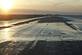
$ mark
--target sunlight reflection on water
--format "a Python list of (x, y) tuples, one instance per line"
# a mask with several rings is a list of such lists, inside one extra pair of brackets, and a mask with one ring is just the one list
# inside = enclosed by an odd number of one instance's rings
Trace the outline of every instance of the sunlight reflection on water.
[(12, 29), (8, 28), (5, 29), (0, 32), (0, 40), (1, 42), (8, 41), (13, 41), (14, 40), (13, 35), (14, 33)]
[[(6, 28), (2, 30), (0, 30), (0, 42), (9, 41), (13, 40), (12, 41), (15, 39), (13, 38), (14, 30), (11, 28)], [(9, 24), (9, 22), (8, 21), (4, 21), (3, 24), (3, 26), (8, 26)]]
[(9, 21), (3, 21), (3, 26), (9, 26), (9, 24), (10, 26)]

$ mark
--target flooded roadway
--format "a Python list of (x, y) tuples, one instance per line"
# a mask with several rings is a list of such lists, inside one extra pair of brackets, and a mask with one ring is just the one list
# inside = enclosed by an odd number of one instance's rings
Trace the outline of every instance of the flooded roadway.
[[(53, 41), (51, 40), (56, 41), (69, 40), (80, 40), (81, 38), (77, 31), (75, 30), (74, 30), (65, 24), (66, 23), (61, 22), (57, 22), (51, 23), (53, 22), (48, 23), (46, 22), (42, 23), (38, 22), (41, 20), (37, 20), (32, 22), (31, 22), (27, 24), (27, 23), (22, 25), (16, 26), (10, 28), (6, 28), (2, 30), (0, 30), (0, 36), (2, 39), (0, 41), (3, 41), (13, 39), (16, 41), (21, 40), (25, 40), (23, 41), (27, 40), (31, 40), (30, 41), (38, 39), (39, 40)], [(77, 36), (79, 37), (76, 37)]]
[[(11, 28), (7, 28), (0, 30), (0, 38), (1, 46), (0, 46), (1, 48), (0, 53), (3, 55), (7, 55), (5, 54), (10, 55), (18, 55), (16, 54), (22, 55), (23, 53), (23, 52), (20, 51), (25, 51), (24, 53), (27, 52), (29, 49), (34, 52), (33, 53), (37, 54), (35, 53), (39, 54), (40, 51), (41, 53), (44, 49), (44, 53), (42, 54), (48, 55), (53, 54), (51, 55), (57, 54), (54, 52), (59, 51), (61, 54), (61, 51), (64, 51), (64, 49), (62, 49), (64, 44), (65, 48), (65, 49), (69, 50), (65, 47), (68, 46), (70, 46), (72, 43), (73, 47), (75, 46), (78, 50), (77, 46), (80, 44), (76, 45), (74, 41), (80, 41), (82, 40), (82, 34), (68, 26), (63, 22), (52, 22), (52, 20), (48, 23), (49, 22), (44, 21), (46, 22), (39, 22), (44, 19), (40, 19), (42, 20), (38, 20), (31, 22), (27, 23), (29, 24), (26, 23), (22, 25), (10, 27)], [(31, 53), (28, 54), (30, 55), (34, 55)], [(68, 41), (73, 41), (71, 42), (66, 42)], [(71, 45), (70, 49), (72, 47)], [(77, 43), (79, 42), (75, 42)], [(60, 50), (59, 48), (60, 46)], [(54, 51), (51, 51), (52, 50)], [(45, 52), (46, 51), (48, 52)], [(20, 53), (22, 54), (19, 54)]]

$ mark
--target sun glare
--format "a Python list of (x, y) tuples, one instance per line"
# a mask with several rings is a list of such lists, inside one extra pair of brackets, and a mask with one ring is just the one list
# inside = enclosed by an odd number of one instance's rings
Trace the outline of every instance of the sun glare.
[(0, 7), (3, 12), (7, 12), (11, 10), (10, 9), (13, 7), (13, 1), (11, 0), (0, 0)]

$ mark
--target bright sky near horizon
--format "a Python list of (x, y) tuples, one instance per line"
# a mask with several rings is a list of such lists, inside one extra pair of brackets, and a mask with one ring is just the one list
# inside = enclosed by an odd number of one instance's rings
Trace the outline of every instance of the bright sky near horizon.
[(16, 0), (14, 8), (19, 9), (32, 9), (45, 10), (54, 10), (52, 11), (57, 10), (63, 11), (61, 10), (72, 11), (82, 11), (82, 0)]
[[(30, 9), (39, 10), (43, 10), (46, 11), (44, 10), (55, 11), (63, 11), (70, 12), (68, 11), (77, 12), (75, 11), (80, 12), (82, 12), (82, 0), (10, 0), (13, 1), (13, 5), (12, 9)], [(8, 7), (3, 6), (6, 8)], [(1, 3), (2, 0), (0, 0)], [(5, 2), (7, 0), (3, 1)], [(9, 5), (8, 4), (8, 6), (9, 6)]]

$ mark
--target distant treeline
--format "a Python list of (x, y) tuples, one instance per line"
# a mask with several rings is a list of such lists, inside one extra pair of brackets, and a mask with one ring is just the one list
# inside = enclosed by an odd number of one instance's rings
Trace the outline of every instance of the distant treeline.
[(0, 15), (0, 20), (6, 20), (19, 19), (26, 19), (38, 17), (45, 16), (47, 15)]
[(78, 18), (82, 18), (82, 15), (67, 15), (55, 14), (33, 14), (29, 15), (23, 14), (20, 15), (16, 14), (18, 15), (14, 14), (12, 15), (0, 15), (0, 20), (6, 20), (19, 19), (26, 19), (38, 17), (45, 16), (66, 16)]

